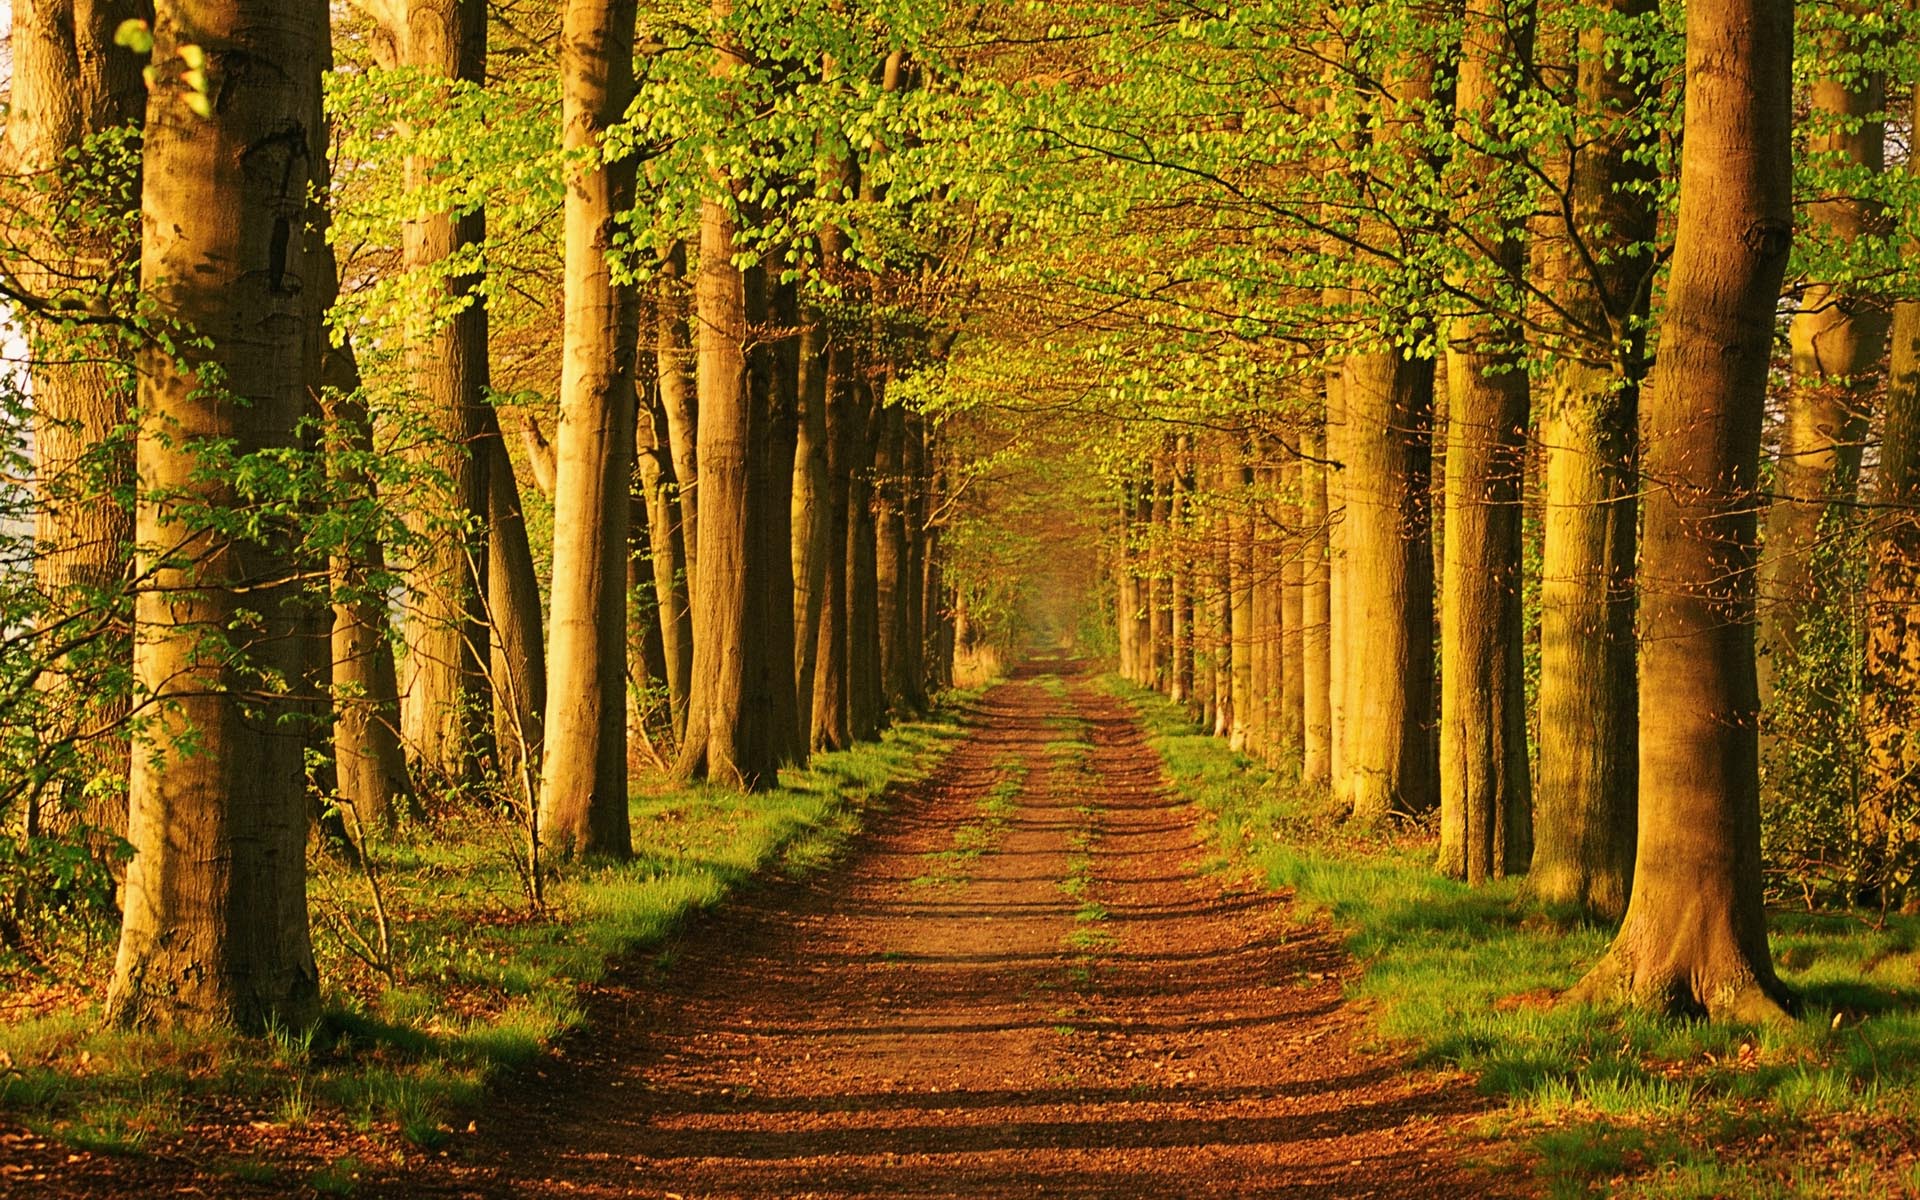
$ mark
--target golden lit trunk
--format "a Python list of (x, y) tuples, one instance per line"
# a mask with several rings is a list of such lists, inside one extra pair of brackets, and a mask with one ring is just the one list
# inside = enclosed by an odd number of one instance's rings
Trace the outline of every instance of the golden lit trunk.
[(1760, 860), (1754, 624), (1755, 509), (1758, 457), (1776, 300), (1787, 262), (1792, 230), (1791, 128), (1792, 0), (1698, 0), (1688, 7), (1685, 121), (1676, 240), (1643, 429), (1647, 480), (1641, 572), (1642, 620), (1639, 829), (1637, 863), (1625, 921), (1606, 955), (1571, 995), (1580, 1000), (1622, 999), (1664, 1010), (1702, 1012), (1714, 1018), (1763, 1019), (1781, 1015), (1789, 997), (1774, 974), (1766, 937)]
[[(107, 1006), (110, 1021), (134, 1025), (304, 1029), (318, 1014), (318, 987), (306, 916), (305, 861), (308, 822), (303, 751), (308, 731), (284, 720), (302, 707), (285, 689), (303, 675), (305, 617), (292, 554), (294, 531), (284, 519), (267, 519), (243, 542), (205, 515), (243, 512), (260, 501), (235, 485), (233, 471), (207, 469), (209, 454), (290, 451), (309, 383), (304, 376), (316, 307), (301, 285), (315, 282), (300, 229), (325, 132), (315, 127), (325, 9), (307, 0), (162, 0), (155, 11), (153, 60), (158, 66), (146, 121), (141, 284), (156, 317), (194, 335), (176, 356), (154, 341), (140, 352), (137, 533), (142, 586), (135, 604), (134, 672), (153, 706), (135, 741), (130, 782), (132, 860), (126, 883), (124, 924)], [(208, 80), (220, 100), (207, 118), (191, 112), (182, 45), (200, 46)], [(208, 397), (200, 371), (218, 370), (225, 396)]]

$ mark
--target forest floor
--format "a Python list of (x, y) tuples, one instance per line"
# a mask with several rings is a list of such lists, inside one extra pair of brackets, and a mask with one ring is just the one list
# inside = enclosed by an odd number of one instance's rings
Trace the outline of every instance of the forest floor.
[(357, 1196), (762, 1198), (839, 1197), (1449, 1197), (1523, 1190), (1515, 1177), (1469, 1164), (1473, 1130), (1490, 1105), (1465, 1074), (1415, 1070), (1377, 1044), (1363, 1007), (1342, 998), (1358, 971), (1327, 921), (1304, 922), (1254, 881), (1219, 869), (1195, 810), (1174, 795), (1132, 709), (1093, 678), (1059, 662), (1034, 664), (983, 697), (970, 730), (926, 780), (895, 795), (833, 867), (800, 880), (769, 878), (687, 923), (661, 947), (618, 963), (583, 996), (587, 1020), (546, 1055), (502, 1077), (466, 1128), (436, 1147), (304, 1147), (297, 1162), (275, 1162), (275, 1130), (210, 1114), (199, 1142), (230, 1140), (225, 1166), (193, 1153), (98, 1154), (0, 1128), (0, 1195), (79, 1196), (352, 1194)]
[(699, 920), (667, 955), (616, 972), (591, 997), (592, 1028), (489, 1105), (462, 1153), (367, 1182), (366, 1193), (397, 1196), (904, 1197), (1407, 1197), (1488, 1194), (1492, 1181), (1462, 1167), (1455, 1130), (1486, 1105), (1463, 1078), (1410, 1072), (1393, 1056), (1357, 1051), (1365, 1019), (1341, 998), (1349, 960), (1326, 926), (1298, 926), (1270, 895), (1201, 870), (1206, 848), (1191, 811), (1166, 792), (1159, 762), (1125, 704), (1084, 676), (1033, 669), (986, 695), (978, 727), (833, 870), (804, 883), (768, 886)]

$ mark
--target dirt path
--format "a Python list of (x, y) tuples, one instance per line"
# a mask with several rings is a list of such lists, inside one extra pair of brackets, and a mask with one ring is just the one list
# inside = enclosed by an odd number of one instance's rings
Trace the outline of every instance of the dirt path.
[(852, 1197), (1452, 1197), (1487, 1194), (1489, 1182), (1458, 1167), (1447, 1131), (1480, 1105), (1468, 1087), (1406, 1072), (1401, 1062), (1353, 1049), (1362, 1018), (1341, 1003), (1339, 973), (1351, 969), (1329, 933), (1290, 925), (1280, 903), (1204, 874), (1193, 816), (1164, 792), (1157, 759), (1120, 703), (1087, 678), (1030, 673), (998, 687), (983, 702), (980, 724), (931, 780), (900, 801), (843, 867), (807, 885), (773, 885), (696, 923), (680, 941), (669, 972), (634, 966), (596, 992), (594, 1030), (505, 1094), (461, 1141), (472, 1156), (361, 1191), (387, 1195), (741, 1198)]

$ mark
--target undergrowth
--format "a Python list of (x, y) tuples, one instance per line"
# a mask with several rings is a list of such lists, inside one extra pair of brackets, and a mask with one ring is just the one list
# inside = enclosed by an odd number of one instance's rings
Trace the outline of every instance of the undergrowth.
[(1487, 1123), (1488, 1154), (1497, 1168), (1529, 1171), (1548, 1196), (1877, 1198), (1920, 1192), (1920, 919), (1779, 911), (1770, 915), (1775, 961), (1804, 1004), (1802, 1019), (1785, 1028), (1755, 1028), (1664, 1018), (1637, 1011), (1560, 1007), (1552, 1003), (1605, 949), (1611, 932), (1529, 899), (1520, 880), (1473, 889), (1434, 874), (1432, 837), (1422, 830), (1361, 831), (1345, 827), (1328, 797), (1283, 784), (1217, 739), (1201, 734), (1179, 706), (1117, 680), (1113, 685), (1139, 712), (1176, 788), (1207, 815), (1221, 867), (1253, 867), (1272, 887), (1293, 892), (1302, 921), (1327, 913), (1364, 969), (1349, 995), (1370, 1009), (1381, 1048), (1407, 1048), (1422, 1064), (1470, 1072), (1484, 1091), (1507, 1102)]
[[(763, 871), (799, 875), (827, 864), (889, 785), (924, 772), (960, 731), (945, 719), (898, 726), (881, 742), (815, 757), (808, 770), (784, 772), (777, 790), (748, 796), (708, 787), (641, 789), (630, 802), (636, 856), (623, 864), (560, 866), (548, 885), (545, 911), (529, 908), (507, 836), (484, 820), (410, 829), (377, 846), (382, 892), (397, 940), (391, 962), (376, 970), (348, 932), (374, 920), (363, 877), (327, 856), (314, 857), (315, 948), (328, 1006), (318, 1028), (254, 1039), (216, 1032), (150, 1034), (102, 1028), (98, 1002), (72, 1003), (0, 1023), (0, 1108), (38, 1132), (79, 1148), (133, 1152), (176, 1134), (200, 1111), (239, 1109), (262, 1128), (296, 1129), (318, 1120), (342, 1121), (381, 1140), (394, 1133), (428, 1147), (446, 1139), (498, 1070), (531, 1061), (553, 1039), (582, 1022), (578, 989), (600, 977), (613, 960), (662, 945), (681, 922)], [(347, 1159), (306, 1180), (321, 1192), (350, 1190), (357, 1166)]]

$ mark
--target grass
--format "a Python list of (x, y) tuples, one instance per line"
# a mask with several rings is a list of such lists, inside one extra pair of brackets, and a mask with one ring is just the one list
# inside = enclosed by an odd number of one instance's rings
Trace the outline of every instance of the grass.
[[(135, 1152), (179, 1132), (193, 1113), (216, 1107), (288, 1131), (323, 1121), (345, 1123), (397, 1148), (393, 1136), (430, 1147), (450, 1137), (457, 1116), (479, 1104), (494, 1073), (530, 1061), (584, 1017), (577, 994), (615, 959), (660, 946), (684, 920), (764, 871), (798, 876), (828, 864), (889, 785), (924, 772), (960, 733), (957, 722), (944, 718), (897, 727), (881, 742), (816, 757), (807, 770), (784, 772), (778, 789), (748, 797), (717, 788), (655, 786), (631, 798), (636, 857), (618, 865), (565, 865), (552, 872), (546, 912), (529, 908), (513, 858), (513, 829), (481, 820), (448, 820), (398, 837), (377, 849), (380, 875), (397, 940), (391, 973), (370, 966), (351, 931), (372, 927), (364, 878), (318, 854), (311, 862), (316, 955), (327, 994), (325, 1019), (317, 1029), (253, 1039), (217, 1031), (161, 1034), (102, 1029), (97, 1003), (72, 1004), (0, 1025), (0, 1107), (39, 1132), (80, 1148)], [(323, 1194), (349, 1194), (361, 1164), (346, 1158), (322, 1167), (307, 1182)]]
[(1641, 1012), (1554, 1007), (1552, 1000), (1602, 954), (1611, 932), (1530, 900), (1517, 880), (1471, 889), (1431, 871), (1432, 839), (1421, 830), (1349, 830), (1326, 798), (1287, 787), (1219, 741), (1199, 733), (1179, 708), (1148, 692), (1114, 682), (1142, 717), (1175, 785), (1209, 820), (1219, 866), (1255, 869), (1273, 887), (1294, 892), (1302, 921), (1328, 915), (1364, 969), (1349, 994), (1370, 1009), (1380, 1046), (1409, 1049), (1422, 1064), (1468, 1072), (1505, 1106), (1486, 1122), (1486, 1158), (1498, 1168), (1529, 1171), (1548, 1196), (1862, 1198), (1920, 1194), (1920, 919), (1896, 916), (1877, 926), (1845, 913), (1771, 913), (1775, 961), (1804, 1004), (1803, 1019), (1783, 1028), (1755, 1028), (1662, 1018)]
[(913, 886), (954, 886), (967, 882), (973, 861), (998, 848), (1010, 827), (1012, 818), (1018, 810), (1018, 798), (1026, 784), (1027, 766), (1018, 756), (1010, 755), (994, 762), (993, 767), (999, 776), (994, 785), (976, 801), (975, 819), (956, 827), (949, 849), (929, 852), (924, 856), (932, 869), (910, 881)]

